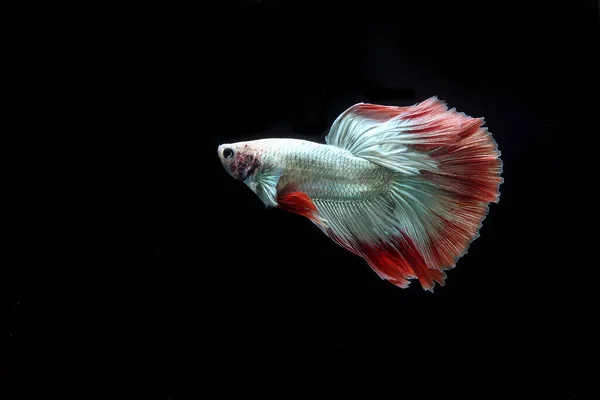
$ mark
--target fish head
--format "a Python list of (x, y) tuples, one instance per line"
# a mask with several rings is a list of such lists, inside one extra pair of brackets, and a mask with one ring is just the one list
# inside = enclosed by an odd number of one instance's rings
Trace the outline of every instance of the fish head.
[(238, 142), (238, 143), (218, 145), (218, 155), (221, 162), (226, 171), (234, 178), (241, 181), (244, 181), (258, 171), (261, 165), (258, 148), (257, 149), (248, 142)]
[(273, 142), (269, 139), (245, 142), (241, 142), (230, 144), (223, 144), (218, 147), (218, 156), (225, 170), (234, 178), (244, 182), (263, 202), (268, 207), (273, 207), (277, 206), (277, 187), (279, 180), (283, 173), (283, 167), (281, 162), (273, 152)]

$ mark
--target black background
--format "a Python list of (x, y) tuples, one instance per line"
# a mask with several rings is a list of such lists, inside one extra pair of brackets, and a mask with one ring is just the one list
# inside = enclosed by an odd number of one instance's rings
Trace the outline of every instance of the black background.
[[(33, 191), (13, 214), (20, 221), (8, 240), (0, 280), (0, 398), (89, 398), (174, 399), (256, 394), (286, 398), (301, 392), (308, 396), (388, 390), (395, 396), (438, 391), (449, 396), (475, 395), (484, 399), (502, 390), (515, 395), (549, 389), (556, 398), (581, 398), (592, 350), (590, 322), (595, 318), (583, 296), (596, 291), (585, 255), (585, 235), (576, 222), (588, 223), (589, 188), (580, 182), (584, 168), (575, 154), (585, 153), (597, 131), (598, 5), (595, 1), (529, 2), (506, 1), (474, 6), (464, 2), (431, 3), (276, 1), (219, 3), (190, 7), (66, 8), (29, 11), (24, 16), (35, 30), (22, 29), (27, 45), (19, 48), (25, 96), (32, 106), (22, 121), (21, 134), (32, 160), (33, 179), (23, 184)], [(381, 280), (362, 260), (335, 245), (307, 220), (280, 210), (267, 210), (251, 191), (228, 176), (218, 161), (215, 147), (223, 143), (267, 137), (292, 137), (322, 142), (334, 117), (357, 101), (408, 106), (435, 95), (472, 117), (484, 117), (502, 152), (505, 179), (499, 204), (492, 205), (481, 234), (435, 294), (424, 292), (416, 281), (405, 291)]]

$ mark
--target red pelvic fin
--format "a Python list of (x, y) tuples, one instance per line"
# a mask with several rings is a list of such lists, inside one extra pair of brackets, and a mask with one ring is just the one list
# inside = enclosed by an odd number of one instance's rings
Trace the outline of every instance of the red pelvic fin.
[(323, 221), (319, 215), (315, 205), (306, 193), (302, 192), (289, 192), (291, 193), (282, 194), (277, 197), (277, 202), (280, 208), (306, 217), (319, 225), (322, 225)]

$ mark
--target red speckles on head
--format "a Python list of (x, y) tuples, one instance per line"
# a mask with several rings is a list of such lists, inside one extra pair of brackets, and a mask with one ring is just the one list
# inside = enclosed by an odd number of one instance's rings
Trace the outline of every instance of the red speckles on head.
[(260, 166), (260, 162), (259, 158), (252, 154), (248, 152), (248, 145), (244, 145), (243, 151), (237, 151), (233, 159), (230, 164), (230, 169), (231, 173), (236, 179), (241, 180), (245, 180), (257, 170)]

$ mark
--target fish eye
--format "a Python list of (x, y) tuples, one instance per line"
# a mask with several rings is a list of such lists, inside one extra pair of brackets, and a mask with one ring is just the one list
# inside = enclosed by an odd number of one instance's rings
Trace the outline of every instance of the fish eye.
[(233, 149), (229, 148), (227, 148), (223, 150), (223, 157), (227, 159), (233, 157), (234, 153)]

